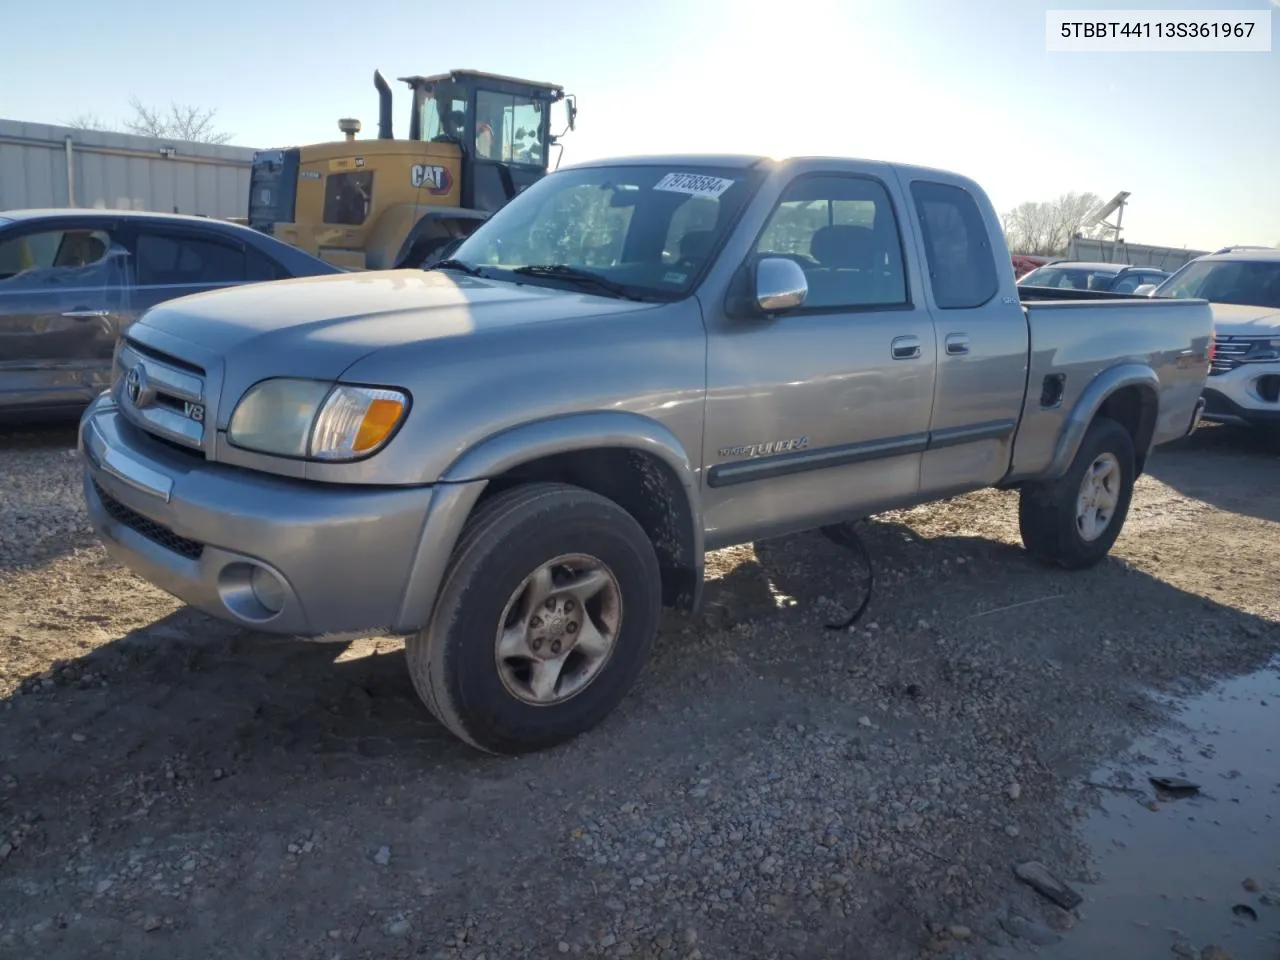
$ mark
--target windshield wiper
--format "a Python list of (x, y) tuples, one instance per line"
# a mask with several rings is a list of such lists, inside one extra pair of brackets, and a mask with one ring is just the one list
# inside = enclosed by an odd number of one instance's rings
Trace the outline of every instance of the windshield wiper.
[(469, 275), (479, 277), (483, 276), (481, 270), (474, 266), (463, 261), (451, 258), (448, 258), (437, 262), (425, 268), (425, 270), (446, 269), (456, 269)]
[(591, 271), (581, 269), (565, 264), (535, 264), (515, 268), (512, 272), (516, 274), (534, 276), (547, 276), (586, 286), (592, 286), (618, 297), (631, 300), (641, 301), (645, 299), (626, 286), (618, 283)]

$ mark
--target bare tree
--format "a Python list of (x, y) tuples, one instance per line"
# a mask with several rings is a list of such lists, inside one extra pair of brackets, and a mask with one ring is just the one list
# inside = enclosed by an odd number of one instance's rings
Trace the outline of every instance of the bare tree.
[(111, 131), (115, 129), (114, 125), (107, 121), (103, 120), (93, 113), (80, 113), (69, 119), (61, 121), (61, 125), (74, 129), (100, 131)]
[(133, 133), (156, 138), (215, 144), (223, 144), (231, 140), (234, 134), (218, 130), (213, 122), (217, 110), (190, 105), (171, 103), (166, 111), (148, 107), (135, 96), (129, 100), (135, 115), (124, 122), (125, 129)]
[(160, 139), (215, 144), (224, 144), (231, 140), (235, 134), (218, 130), (214, 122), (216, 110), (190, 105), (171, 103), (165, 111), (146, 106), (135, 96), (129, 100), (134, 116), (122, 122), (104, 121), (93, 113), (82, 113), (63, 121), (63, 125), (74, 129), (131, 133)]
[[(1092, 192), (1068, 192), (1051, 201), (1027, 201), (1003, 214), (1001, 219), (1009, 246), (1012, 252), (1044, 256), (1064, 255), (1072, 236), (1085, 231), (1089, 215), (1100, 206), (1100, 198)], [(1094, 225), (1089, 224), (1087, 232), (1095, 233)]]

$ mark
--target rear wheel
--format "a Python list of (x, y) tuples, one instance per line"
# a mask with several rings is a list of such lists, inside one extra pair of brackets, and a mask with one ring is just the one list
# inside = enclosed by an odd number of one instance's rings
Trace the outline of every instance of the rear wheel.
[(1027, 484), (1022, 488), (1019, 513), (1020, 531), (1025, 548), (1038, 559), (1070, 569), (1080, 569), (1094, 565), (1106, 556), (1120, 534), (1128, 512), (1135, 480), (1135, 458), (1132, 438), (1120, 423), (1100, 416), (1091, 424), (1067, 472), (1057, 480)]
[(562, 743), (594, 727), (621, 702), (642, 669), (657, 631), (661, 592), (659, 565), (651, 543), (641, 526), (620, 506), (586, 490), (562, 484), (531, 484), (500, 494), (479, 508), (460, 536), (429, 627), (408, 639), (405, 652), (415, 688), (434, 715), (454, 734), (479, 749), (498, 754), (524, 753)]

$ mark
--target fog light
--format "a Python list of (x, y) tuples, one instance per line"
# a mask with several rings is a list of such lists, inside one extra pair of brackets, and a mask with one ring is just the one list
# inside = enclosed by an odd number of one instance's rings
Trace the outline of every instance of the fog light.
[(266, 568), (255, 566), (251, 575), (250, 584), (253, 595), (261, 605), (273, 615), (281, 611), (285, 602), (285, 591), (284, 586), (276, 576)]

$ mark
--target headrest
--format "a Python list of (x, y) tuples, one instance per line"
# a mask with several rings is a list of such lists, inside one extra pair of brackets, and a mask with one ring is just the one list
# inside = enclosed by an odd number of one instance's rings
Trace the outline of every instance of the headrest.
[(681, 239), (679, 245), (679, 252), (681, 260), (696, 260), (704, 258), (708, 252), (715, 234), (713, 230), (700, 230), (687, 232)]
[(832, 269), (864, 268), (874, 262), (875, 240), (872, 228), (855, 225), (829, 225), (820, 228), (812, 235), (810, 253), (822, 266)]

